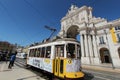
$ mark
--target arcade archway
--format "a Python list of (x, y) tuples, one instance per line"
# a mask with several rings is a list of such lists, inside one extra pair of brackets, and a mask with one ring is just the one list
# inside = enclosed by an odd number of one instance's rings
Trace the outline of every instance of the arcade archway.
[(68, 28), (67, 31), (67, 38), (72, 38), (76, 39), (78, 34), (79, 34), (78, 31), (78, 26), (72, 26)]
[(106, 48), (101, 48), (100, 50), (100, 54), (101, 62), (104, 63), (111, 63), (111, 60), (109, 50)]

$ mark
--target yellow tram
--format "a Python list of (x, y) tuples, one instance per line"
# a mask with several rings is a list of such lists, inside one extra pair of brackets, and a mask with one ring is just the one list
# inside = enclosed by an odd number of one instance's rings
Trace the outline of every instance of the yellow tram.
[(84, 77), (84, 73), (81, 70), (81, 56), (80, 47), (80, 43), (76, 41), (73, 39), (69, 39), (65, 38), (67, 39), (59, 39), (54, 41), (46, 42), (40, 44), (35, 46), (31, 46), (29, 49), (29, 53), (27, 54), (29, 54), (27, 58), (27, 65), (29, 65), (40, 69), (50, 73), (54, 75), (55, 76), (62, 78), (66, 78), (73, 79), (80, 78)]

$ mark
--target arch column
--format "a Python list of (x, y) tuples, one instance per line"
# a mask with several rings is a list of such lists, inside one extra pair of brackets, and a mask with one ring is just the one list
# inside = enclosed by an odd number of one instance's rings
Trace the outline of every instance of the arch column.
[(83, 36), (84, 35), (80, 34), (80, 39), (81, 43), (80, 41), (81, 47), (81, 52), (83, 53), (81, 53), (83, 58), (84, 57), (85, 57), (84, 45)]
[(87, 34), (84, 34), (85, 41), (84, 39), (85, 49), (86, 57), (90, 56), (87, 54), (89, 53), (88, 50), (88, 39)]
[(90, 64), (89, 60), (89, 56), (88, 53), (89, 55), (88, 51), (89, 53), (88, 48), (88, 40), (87, 35), (83, 32), (84, 33), (80, 32), (80, 38), (81, 50), (81, 55), (82, 53), (81, 60), (82, 64)]
[(93, 35), (93, 45), (94, 57), (94, 61), (93, 59), (94, 63), (95, 64), (100, 64), (100, 55), (98, 51), (98, 49), (96, 37), (97, 36)]
[(89, 56), (90, 64), (93, 64), (93, 47), (92, 42), (91, 35), (88, 35), (88, 40), (89, 52)]
[(86, 34), (84, 34), (84, 39), (85, 49), (85, 53), (86, 55), (84, 61), (85, 59), (85, 64), (90, 64), (90, 57), (89, 50), (88, 39), (88, 35)]

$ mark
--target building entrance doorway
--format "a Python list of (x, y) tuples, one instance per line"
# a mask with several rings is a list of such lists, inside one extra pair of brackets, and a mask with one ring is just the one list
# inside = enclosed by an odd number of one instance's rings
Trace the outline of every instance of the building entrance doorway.
[(111, 60), (109, 50), (106, 48), (101, 48), (100, 50), (100, 54), (101, 62), (104, 63), (111, 63)]

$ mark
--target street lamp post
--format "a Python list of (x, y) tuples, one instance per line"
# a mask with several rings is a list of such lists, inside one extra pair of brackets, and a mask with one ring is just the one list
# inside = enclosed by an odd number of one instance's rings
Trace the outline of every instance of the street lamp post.
[(112, 65), (112, 68), (115, 69), (113, 62), (111, 55), (110, 48), (108, 40), (107, 33), (105, 29), (104, 28), (104, 32), (106, 36), (106, 39), (108, 46), (110, 56)]

